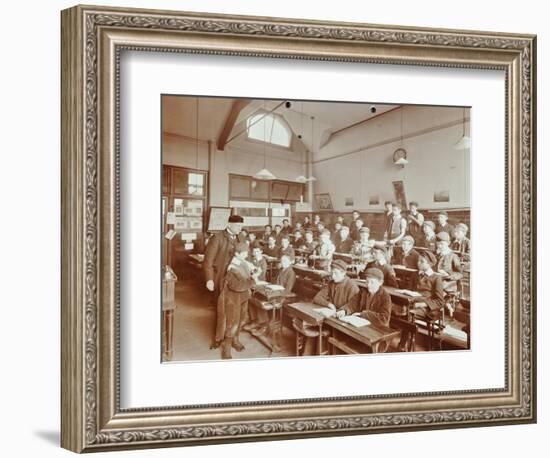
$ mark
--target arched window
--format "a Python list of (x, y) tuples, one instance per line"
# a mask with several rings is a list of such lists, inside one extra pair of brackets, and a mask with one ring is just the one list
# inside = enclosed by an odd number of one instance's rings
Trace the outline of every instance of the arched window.
[(280, 116), (264, 112), (259, 112), (247, 118), (247, 134), (248, 138), (288, 148), (291, 142), (291, 131), (284, 120)]

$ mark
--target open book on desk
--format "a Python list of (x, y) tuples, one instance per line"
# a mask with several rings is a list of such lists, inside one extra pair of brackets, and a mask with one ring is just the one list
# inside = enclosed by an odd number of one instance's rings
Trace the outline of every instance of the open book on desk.
[[(341, 321), (351, 325), (355, 327), (362, 327), (371, 324), (369, 320), (363, 318), (356, 315), (346, 315), (337, 319)], [(312, 310), (322, 315), (326, 318), (331, 318), (336, 317), (336, 311), (330, 308), (326, 307), (320, 307)]]
[(351, 325), (355, 327), (362, 327), (370, 325), (371, 323), (370, 321), (366, 319), (359, 316), (353, 315), (348, 315), (341, 317), (340, 320)]
[(281, 291), (285, 290), (284, 286), (280, 285), (272, 284), (268, 284), (264, 287), (269, 290), (272, 291)]
[(420, 297), (423, 295), (418, 292), (405, 289), (397, 289), (396, 292), (412, 297)]
[(330, 308), (326, 307), (320, 307), (318, 308), (314, 308), (313, 311), (318, 313), (322, 315), (326, 318), (331, 318), (336, 316), (336, 311)]

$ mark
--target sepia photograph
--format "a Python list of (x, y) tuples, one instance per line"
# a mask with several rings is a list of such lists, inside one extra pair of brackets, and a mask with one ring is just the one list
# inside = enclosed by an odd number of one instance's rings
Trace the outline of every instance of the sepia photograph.
[(469, 107), (459, 107), (188, 96), (162, 94), (162, 361), (171, 362), (281, 357), (328, 356), (376, 353), (469, 350), (470, 346), (470, 172)]

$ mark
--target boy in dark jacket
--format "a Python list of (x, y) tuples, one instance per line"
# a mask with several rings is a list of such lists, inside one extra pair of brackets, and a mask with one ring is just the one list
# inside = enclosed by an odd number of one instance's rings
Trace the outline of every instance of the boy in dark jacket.
[(245, 350), (239, 339), (239, 330), (247, 318), (248, 301), (251, 295), (251, 288), (257, 279), (259, 274), (252, 264), (246, 261), (248, 254), (248, 244), (241, 242), (235, 246), (235, 254), (228, 267), (224, 282), (224, 285), (218, 301), (216, 336), (216, 341), (223, 341), (221, 345), (221, 352), (222, 359), (228, 359), (232, 358), (231, 351), (232, 347), (239, 351)]
[(366, 272), (366, 277), (367, 287), (361, 291), (361, 294), (337, 312), (337, 317), (341, 317), (347, 314), (353, 314), (358, 315), (368, 320), (375, 325), (388, 326), (390, 321), (392, 305), (390, 296), (382, 286), (384, 279), (384, 274), (379, 268), (369, 268)]

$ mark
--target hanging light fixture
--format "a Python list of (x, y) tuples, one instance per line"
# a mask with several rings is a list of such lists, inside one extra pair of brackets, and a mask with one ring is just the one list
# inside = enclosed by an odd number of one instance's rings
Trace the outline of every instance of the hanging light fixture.
[(462, 133), (462, 137), (455, 143), (454, 148), (454, 149), (459, 150), (464, 150), (469, 149), (471, 145), (471, 141), (470, 137), (466, 135), (465, 129), (466, 115), (466, 109), (464, 106), (463, 111), (463, 120), (462, 127), (463, 125)]
[(198, 169), (199, 153), (199, 99), (197, 96), (196, 101), (196, 121), (195, 144), (195, 169)]
[[(311, 153), (313, 157), (314, 139), (314, 116), (311, 116), (312, 124), (311, 144)], [(312, 175), (308, 177), (306, 177), (306, 182), (310, 182), (317, 181), (316, 177), (315, 177)]]
[[(263, 120), (264, 126), (264, 142), (263, 147), (264, 159), (263, 168), (256, 173), (253, 177), (259, 180), (275, 180), (276, 176), (267, 169), (266, 164), (266, 142), (267, 144), (266, 135), (266, 120), (265, 116)], [(264, 113), (265, 111), (265, 101), (264, 103)]]
[[(300, 175), (294, 180), (300, 183), (312, 182), (318, 180), (313, 176), (307, 177), (303, 175)], [(312, 123), (311, 128), (311, 145), (310, 152), (313, 153), (314, 131), (314, 118), (315, 117), (311, 116)], [(303, 101), (301, 104), (301, 132), (299, 136), (298, 134), (298, 138), (302, 139), (303, 135)]]
[(402, 105), (400, 112), (401, 122), (400, 143), (400, 147), (393, 152), (393, 158), (394, 164), (403, 169), (405, 165), (408, 164), (407, 156), (407, 152), (403, 147), (403, 111), (404, 107)]

